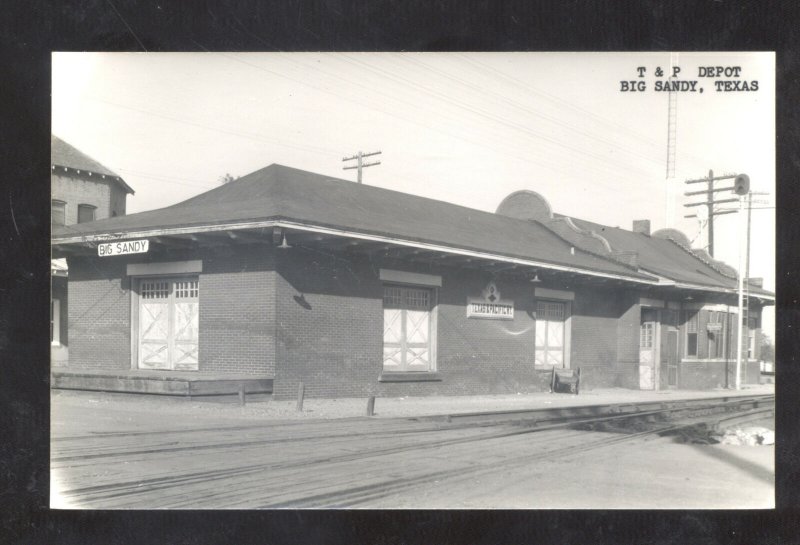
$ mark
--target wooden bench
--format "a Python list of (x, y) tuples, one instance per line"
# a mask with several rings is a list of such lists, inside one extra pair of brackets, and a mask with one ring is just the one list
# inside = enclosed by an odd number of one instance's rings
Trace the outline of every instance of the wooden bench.
[(574, 369), (556, 369), (555, 366), (552, 370), (551, 387), (551, 393), (572, 393), (578, 396), (580, 382), (581, 372), (580, 368)]

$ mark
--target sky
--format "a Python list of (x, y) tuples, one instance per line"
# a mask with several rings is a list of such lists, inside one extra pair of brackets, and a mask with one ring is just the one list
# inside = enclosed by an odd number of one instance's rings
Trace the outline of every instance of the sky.
[[(775, 122), (774, 53), (677, 53), (649, 53), (53, 53), (52, 132), (120, 175), (137, 192), (128, 198), (128, 214), (167, 206), (218, 186), (223, 175), (241, 176), (274, 163), (355, 181), (356, 170), (343, 170), (343, 157), (377, 151), (380, 164), (363, 170), (364, 183), (493, 212), (506, 194), (523, 189), (535, 190), (547, 199), (555, 212), (629, 229), (634, 219), (651, 219), (652, 231), (668, 226), (681, 229), (698, 248), (708, 244), (699, 219), (682, 217), (697, 210), (683, 205), (704, 199), (682, 193), (707, 187), (683, 181), (716, 175), (748, 173), (756, 201), (752, 215), (750, 276), (763, 277), (765, 289), (775, 288)], [(715, 257), (737, 267), (740, 241), (738, 213), (715, 217)], [(655, 88), (671, 74), (670, 65), (681, 68), (674, 79), (697, 91), (675, 93), (673, 167), (668, 178), (668, 93)], [(771, 306), (764, 314), (764, 329), (774, 340), (774, 313)], [(624, 81), (629, 87), (645, 86), (644, 90), (622, 91)], [(749, 90), (717, 91), (717, 87), (731, 86)], [(731, 67), (716, 78), (714, 67)], [(719, 199), (734, 197), (730, 192), (719, 192)], [(732, 185), (723, 179), (716, 187)]]

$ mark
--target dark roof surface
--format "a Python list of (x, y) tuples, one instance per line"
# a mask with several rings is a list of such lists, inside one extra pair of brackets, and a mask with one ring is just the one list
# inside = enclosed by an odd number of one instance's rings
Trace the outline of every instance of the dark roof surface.
[[(737, 280), (724, 275), (671, 240), (651, 236), (615, 227), (606, 226), (585, 220), (571, 218), (578, 228), (594, 231), (606, 239), (615, 251), (635, 251), (638, 255), (638, 264), (642, 269), (679, 282), (737, 289)], [(750, 289), (751, 293), (772, 294), (770, 292), (751, 285)]]
[(89, 156), (54, 135), (51, 135), (51, 164), (55, 166), (67, 167), (74, 169), (114, 177), (128, 192), (133, 194), (133, 190), (124, 182), (120, 176)]
[(629, 267), (576, 249), (572, 255), (570, 245), (539, 224), (515, 219), (435, 200), (342, 180), (274, 164), (182, 202), (165, 208), (54, 229), (54, 240), (73, 236), (266, 220), (284, 220), (420, 242), (425, 242), (531, 260), (642, 279), (652, 279)]

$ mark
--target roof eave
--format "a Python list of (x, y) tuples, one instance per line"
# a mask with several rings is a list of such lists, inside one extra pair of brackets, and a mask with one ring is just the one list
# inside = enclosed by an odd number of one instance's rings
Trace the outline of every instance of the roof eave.
[(91, 176), (99, 176), (101, 180), (109, 179), (114, 182), (118, 183), (128, 194), (135, 194), (135, 191), (125, 182), (123, 178), (113, 173), (105, 173), (99, 172), (89, 169), (78, 169), (74, 167), (53, 163), (51, 166), (52, 169), (59, 168), (78, 173), (87, 173)]
[(162, 236), (196, 234), (234, 230), (265, 228), (282, 228), (379, 242), (491, 260), (495, 261), (604, 278), (648, 285), (658, 285), (658, 280), (648, 274), (626, 275), (530, 259), (515, 257), (434, 243), (397, 238), (392, 236), (354, 231), (281, 219), (270, 219), (242, 222), (198, 225), (177, 227), (164, 227), (122, 232), (109, 232), (65, 237), (52, 239), (52, 245), (82, 244), (88, 242), (106, 242), (112, 240), (129, 239)]
[[(658, 287), (671, 287), (694, 291), (700, 291), (718, 293), (722, 293), (730, 295), (738, 295), (738, 289), (734, 288), (729, 288), (721, 286), (710, 286), (673, 280), (658, 274), (651, 271), (645, 271), (655, 276), (659, 279)], [(774, 294), (769, 294), (755, 293), (749, 292), (749, 298), (756, 298), (763, 301), (774, 303), (775, 299)]]

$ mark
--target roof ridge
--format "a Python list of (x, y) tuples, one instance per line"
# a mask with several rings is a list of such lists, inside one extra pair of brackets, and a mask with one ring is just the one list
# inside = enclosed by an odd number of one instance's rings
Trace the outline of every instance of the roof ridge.
[(717, 264), (720, 263), (730, 266), (719, 260), (709, 260), (705, 259), (695, 251), (700, 251), (705, 252), (705, 249), (693, 249), (682, 244), (678, 241), (671, 237), (665, 237), (664, 240), (667, 240), (673, 243), (690, 255), (699, 261), (705, 264), (720, 274), (728, 278), (737, 279), (739, 275), (732, 275), (724, 270)]
[[(627, 268), (635, 272), (642, 274), (641, 269), (626, 262), (613, 259), (608, 255), (604, 255), (582, 248), (581, 248), (565, 238), (555, 231), (549, 228), (537, 220), (529, 220), (530, 222), (534, 222), (539, 224), (555, 236), (566, 243), (571, 247), (573, 247), (580, 251), (598, 258), (602, 259), (607, 262)], [(569, 216), (561, 216), (569, 218)], [(651, 275), (651, 273), (647, 273), (646, 274)]]
[[(445, 205), (451, 207), (487, 215), (496, 218), (501, 218), (522, 224), (528, 224), (529, 220), (523, 220), (485, 210), (475, 208), (451, 202), (379, 186), (358, 183), (347, 179), (324, 175), (311, 171), (276, 163), (271, 164), (244, 175), (225, 185), (233, 185), (246, 180), (250, 176), (274, 167), (276, 171), (282, 169), (294, 171), (300, 173), (307, 174), (319, 179), (322, 182), (339, 182), (360, 186), (368, 191), (380, 192), (400, 195), (404, 197), (408, 197), (420, 199)], [(192, 200), (225, 186), (221, 185), (199, 194), (192, 196), (185, 200), (156, 210), (164, 209), (179, 206)], [(275, 179), (279, 182), (283, 180)], [(549, 228), (547, 232), (552, 232)]]

